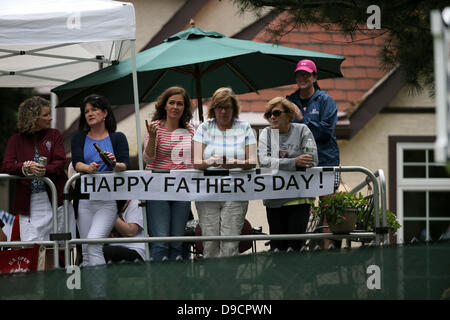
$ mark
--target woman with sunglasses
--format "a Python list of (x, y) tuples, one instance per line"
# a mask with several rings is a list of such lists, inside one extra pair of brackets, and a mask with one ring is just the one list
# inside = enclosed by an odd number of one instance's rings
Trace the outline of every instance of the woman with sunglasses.
[[(296, 106), (285, 98), (281, 97), (276, 97), (269, 101), (266, 107), (264, 117), (270, 123), (269, 127), (264, 128), (260, 135), (259, 141), (258, 152), (259, 163), (261, 168), (270, 168), (290, 171), (294, 171), (299, 167), (309, 168), (317, 165), (317, 152), (315, 147), (312, 155), (305, 152), (305, 148), (309, 138), (315, 144), (313, 134), (305, 124), (295, 123), (290, 123), (294, 118)], [(267, 218), (271, 234), (296, 234), (305, 233), (309, 218), (310, 207), (314, 202), (314, 198), (286, 198), (284, 199), (277, 199), (263, 200), (263, 204), (266, 206)], [(304, 243), (302, 240), (270, 240), (271, 251), (283, 251), (300, 250)]]

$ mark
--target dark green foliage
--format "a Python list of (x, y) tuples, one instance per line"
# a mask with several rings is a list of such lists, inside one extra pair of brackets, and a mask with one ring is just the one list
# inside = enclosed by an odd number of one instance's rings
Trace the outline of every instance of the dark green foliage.
[[(420, 90), (428, 86), (432, 88), (431, 94), (433, 94), (434, 71), (433, 56), (433, 41), (430, 28), (430, 11), (436, 9), (441, 10), (450, 4), (447, 0), (412, 0), (396, 1), (388, 0), (378, 1), (370, 0), (348, 1), (312, 0), (235, 0), (234, 2), (244, 11), (252, 11), (261, 16), (264, 8), (272, 7), (274, 10), (287, 11), (289, 14), (284, 22), (271, 29), (275, 39), (294, 28), (301, 28), (311, 24), (320, 24), (326, 31), (330, 24), (336, 25), (343, 32), (351, 37), (362, 34), (370, 38), (376, 37), (386, 34), (388, 38), (380, 55), (383, 69), (389, 69), (399, 64), (405, 72), (407, 82), (413, 90)], [(366, 11), (370, 5), (380, 6), (381, 30), (371, 29), (366, 28), (367, 19), (372, 15)]]
[(27, 98), (33, 96), (33, 89), (4, 88), (0, 88), (0, 107), (1, 111), (0, 124), (0, 164), (3, 159), (4, 153), (6, 149), (8, 139), (13, 133), (17, 132), (17, 111), (20, 104), (23, 101)]

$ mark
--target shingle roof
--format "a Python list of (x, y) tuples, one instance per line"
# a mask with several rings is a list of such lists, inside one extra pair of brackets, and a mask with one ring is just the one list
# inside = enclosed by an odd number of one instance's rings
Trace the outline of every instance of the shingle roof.
[[(294, 30), (281, 38), (278, 44), (287, 46), (345, 56), (345, 60), (341, 65), (341, 71), (344, 78), (319, 80), (320, 87), (328, 93), (338, 104), (339, 113), (343, 114), (357, 107), (359, 100), (388, 72), (382, 69), (379, 58), (379, 54), (383, 47), (386, 37), (382, 36), (376, 38), (364, 35), (357, 35), (352, 39), (340, 32), (331, 30), (325, 30), (316, 24), (305, 29)], [(244, 112), (263, 112), (266, 102), (276, 96), (285, 96), (296, 90), (296, 84), (273, 89), (261, 90), (259, 95), (255, 93), (244, 94), (239, 96)], [(263, 28), (253, 40), (263, 42), (270, 42), (270, 35)]]

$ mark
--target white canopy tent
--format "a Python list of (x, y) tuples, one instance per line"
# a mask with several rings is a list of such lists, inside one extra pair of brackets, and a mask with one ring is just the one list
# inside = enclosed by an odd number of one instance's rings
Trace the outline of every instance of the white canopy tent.
[[(15, 1), (0, 1), (0, 87), (54, 87), (78, 78), (120, 60), (131, 46), (131, 53), (134, 61), (133, 84), (135, 92), (135, 104), (137, 139), (138, 146), (141, 144), (140, 131), (139, 108), (137, 93), (137, 79), (135, 69), (135, 48), (136, 28), (134, 6), (130, 3), (107, 0), (13, 0)], [(142, 169), (142, 150), (138, 147), (139, 168)], [(55, 104), (53, 97), (51, 102)]]
[[(136, 117), (136, 130), (138, 149), (139, 170), (143, 169), (140, 131), (140, 122), (135, 50), (136, 28), (134, 5), (130, 3), (107, 0), (13, 0), (9, 1), (0, 1), (0, 87), (55, 87), (95, 71), (102, 67), (120, 60), (131, 47), (133, 74), (134, 105)], [(56, 104), (55, 96), (52, 92), (52, 112), (54, 112)], [(147, 232), (146, 218), (144, 213), (144, 228)], [(146, 244), (146, 256), (149, 257), (149, 248)], [(66, 230), (68, 230), (68, 225), (66, 220)]]

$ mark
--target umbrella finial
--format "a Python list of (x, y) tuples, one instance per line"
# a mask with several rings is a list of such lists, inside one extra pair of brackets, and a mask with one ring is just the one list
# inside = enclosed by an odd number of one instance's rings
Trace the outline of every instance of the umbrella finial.
[(195, 27), (195, 23), (194, 19), (191, 18), (189, 23), (190, 25), (190, 27)]

